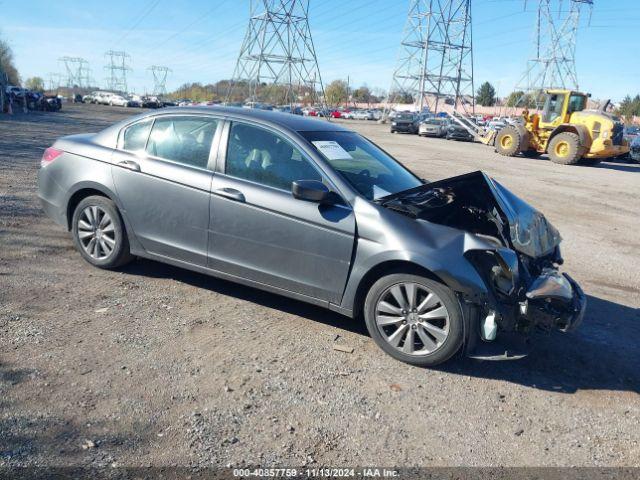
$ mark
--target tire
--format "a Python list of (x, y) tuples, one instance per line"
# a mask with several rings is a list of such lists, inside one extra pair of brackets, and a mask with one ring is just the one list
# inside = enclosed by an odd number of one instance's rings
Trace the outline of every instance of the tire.
[[(371, 337), (382, 350), (397, 360), (417, 366), (430, 367), (443, 363), (452, 357), (463, 345), (463, 316), (460, 305), (453, 291), (443, 284), (422, 276), (397, 272), (381, 278), (372, 285), (366, 297), (363, 311), (366, 325)], [(417, 294), (414, 302), (415, 314), (408, 301), (408, 291), (405, 285), (413, 285)], [(405, 304), (403, 310), (400, 302), (395, 300), (399, 290)], [(378, 325), (379, 318), (383, 322), (391, 318), (394, 322), (387, 325)], [(380, 312), (390, 312), (394, 310), (392, 316), (376, 315)], [(431, 304), (425, 305), (427, 293), (431, 295)], [(432, 318), (424, 319), (419, 316), (431, 314)], [(411, 337), (411, 344), (406, 343)]]
[(565, 165), (575, 165), (580, 161), (582, 154), (579, 135), (571, 132), (562, 132), (552, 138), (547, 148), (549, 157), (553, 163)]
[[(113, 269), (127, 264), (134, 258), (131, 254), (125, 227), (116, 205), (108, 198), (100, 196), (89, 196), (80, 201), (73, 214), (72, 221), (72, 234), (76, 248), (87, 262), (97, 267), (105, 269)], [(97, 220), (93, 221), (97, 214)]]
[(512, 126), (506, 126), (500, 130), (496, 136), (495, 141), (495, 146), (496, 150), (500, 155), (512, 157), (517, 155), (522, 150), (521, 146), (523, 139), (519, 130)]

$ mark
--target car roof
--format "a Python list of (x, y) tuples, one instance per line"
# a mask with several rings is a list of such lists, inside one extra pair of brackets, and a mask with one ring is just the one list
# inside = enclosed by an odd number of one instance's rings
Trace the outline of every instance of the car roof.
[(187, 107), (172, 107), (159, 110), (152, 110), (136, 116), (128, 118), (106, 128), (95, 135), (93, 141), (98, 144), (111, 148), (115, 148), (119, 132), (128, 125), (149, 118), (173, 114), (187, 115), (192, 114), (202, 114), (221, 115), (231, 120), (252, 120), (286, 130), (294, 134), (298, 132), (309, 131), (335, 131), (350, 132), (352, 131), (325, 119), (319, 119), (307, 118), (296, 115), (274, 111), (236, 107), (210, 106), (191, 106)]
[(166, 108), (160, 111), (151, 112), (149, 115), (169, 114), (175, 113), (186, 114), (190, 113), (203, 114), (221, 114), (235, 119), (257, 120), (275, 124), (281, 127), (294, 131), (351, 131), (341, 126), (325, 119), (313, 118), (308, 118), (297, 115), (272, 110), (250, 109), (239, 107), (214, 106), (197, 106)]

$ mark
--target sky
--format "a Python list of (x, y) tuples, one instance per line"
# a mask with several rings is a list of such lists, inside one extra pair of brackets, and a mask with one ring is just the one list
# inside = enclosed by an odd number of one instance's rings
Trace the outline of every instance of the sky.
[[(142, 93), (153, 89), (153, 76), (147, 69), (151, 65), (165, 65), (172, 69), (167, 81), (167, 90), (173, 90), (187, 82), (210, 83), (231, 77), (249, 19), (249, 0), (27, 0), (23, 2), (0, 0), (0, 36), (12, 46), (17, 66), (23, 79), (37, 75), (48, 81), (50, 73), (63, 72), (63, 65), (58, 60), (62, 56), (82, 57), (88, 60), (92, 76), (102, 86), (107, 75), (105, 52), (109, 50), (125, 50), (131, 57), (128, 81), (131, 90)], [(323, 82), (349, 78), (351, 87), (366, 86), (388, 90), (407, 15), (408, 0), (310, 0), (309, 20)], [(640, 68), (635, 49), (640, 40), (637, 33), (640, 22), (640, 0), (594, 0), (591, 22), (585, 14), (578, 35), (576, 62), (581, 90), (592, 93), (595, 98), (611, 98), (616, 102), (626, 95), (640, 93)], [(488, 81), (495, 86), (499, 96), (507, 96), (519, 82), (534, 51), (535, 0), (516, 0), (472, 0), (475, 85)], [(562, 5), (567, 8), (569, 0), (563, 0)]]

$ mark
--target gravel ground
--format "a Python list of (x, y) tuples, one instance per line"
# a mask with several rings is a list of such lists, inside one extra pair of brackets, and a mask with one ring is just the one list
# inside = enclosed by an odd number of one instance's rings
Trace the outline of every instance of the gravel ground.
[[(486, 146), (388, 133), (388, 127), (367, 122), (348, 122), (423, 176), (433, 180), (478, 169), (484, 170), (547, 214), (564, 236), (565, 268), (581, 283), (590, 299), (584, 326), (575, 334), (545, 336), (528, 358), (515, 362), (480, 362), (460, 358), (438, 370), (417, 369), (395, 361), (374, 346), (363, 325), (327, 311), (277, 296), (142, 259), (116, 273), (92, 268), (75, 252), (69, 235), (41, 214), (35, 192), (36, 168), (42, 151), (59, 136), (101, 129), (134, 111), (107, 107), (65, 105), (61, 113), (33, 113), (0, 119), (0, 466), (120, 465), (125, 466), (323, 465), (484, 466), (640, 466), (640, 356), (637, 343), (640, 338), (640, 241), (638, 236), (640, 165), (606, 162), (597, 167), (561, 167), (543, 159), (501, 158)], [(335, 344), (354, 348), (351, 354), (334, 350)]]

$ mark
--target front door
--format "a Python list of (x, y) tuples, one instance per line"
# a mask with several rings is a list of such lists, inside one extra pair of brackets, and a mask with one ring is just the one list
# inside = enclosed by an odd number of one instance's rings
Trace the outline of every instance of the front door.
[(322, 205), (295, 199), (291, 193), (291, 183), (295, 180), (324, 180), (317, 168), (288, 140), (277, 134), (257, 126), (233, 122), (230, 128), (224, 172), (216, 173), (212, 180), (211, 227), (209, 238), (209, 266), (217, 270), (300, 294), (333, 302), (339, 302), (346, 283), (354, 245), (355, 225), (354, 214), (348, 205)]
[(213, 175), (211, 149), (218, 123), (217, 119), (205, 116), (180, 116), (168, 115), (140, 122), (127, 128), (120, 139), (120, 147), (114, 154), (113, 175), (117, 193), (124, 207), (123, 213), (133, 228), (135, 235), (147, 252), (202, 266), (206, 265), (211, 180)]

